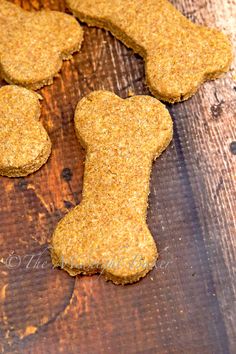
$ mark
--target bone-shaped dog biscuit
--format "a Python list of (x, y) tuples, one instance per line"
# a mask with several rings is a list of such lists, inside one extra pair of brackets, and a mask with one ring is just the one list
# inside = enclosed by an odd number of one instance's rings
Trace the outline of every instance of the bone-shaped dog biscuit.
[(194, 24), (187, 19), (166, 0), (66, 0), (69, 8), (73, 14), (90, 25), (101, 27), (110, 31), (119, 39), (145, 59), (146, 65), (146, 79), (151, 92), (159, 99), (173, 103), (187, 99), (195, 93), (201, 83), (207, 80), (216, 78), (228, 70), (232, 59), (232, 49), (229, 39), (219, 31)]
[(37, 89), (45, 85), (51, 84), (55, 75), (59, 72), (62, 64), (62, 60), (70, 59), (72, 53), (79, 50), (82, 42), (83, 34), (81, 27), (76, 20), (72, 16), (62, 13), (54, 11), (46, 11), (30, 12), (22, 10), (21, 8), (5, 0), (0, 0), (0, 31), (1, 35), (0, 46), (0, 75), (9, 83), (13, 83), (33, 89)]
[(68, 213), (59, 223), (53, 235), (52, 242), (52, 260), (54, 265), (63, 267), (70, 275), (83, 274), (103, 273), (107, 279), (119, 284), (131, 283), (137, 281), (153, 268), (157, 258), (157, 251), (155, 243), (146, 224), (146, 218), (147, 200), (149, 192), (149, 180), (153, 159), (159, 156), (168, 145), (172, 137), (172, 121), (168, 112), (162, 104), (154, 98), (146, 96), (135, 96), (124, 100), (112, 93), (104, 91), (97, 91), (82, 99), (78, 104), (75, 115), (75, 125), (77, 136), (87, 151), (84, 176), (83, 195), (81, 204)]
[(27, 175), (38, 170), (47, 160), (51, 152), (51, 142), (47, 133), (39, 119), (41, 111), (39, 101), (39, 95), (27, 89), (12, 85), (8, 86), (5, 86), (0, 89), (0, 175), (11, 177), (18, 177)]

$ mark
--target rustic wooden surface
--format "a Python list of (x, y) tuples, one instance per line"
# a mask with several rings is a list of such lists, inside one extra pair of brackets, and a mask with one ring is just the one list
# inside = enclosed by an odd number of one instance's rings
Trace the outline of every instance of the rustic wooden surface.
[[(126, 98), (130, 89), (137, 94), (149, 94), (144, 79), (143, 60), (111, 36), (108, 32), (83, 25), (85, 34), (82, 51), (74, 56), (72, 62), (65, 62), (59, 76), (52, 86), (46, 87), (40, 91), (44, 98), (42, 105), (42, 120), (52, 139), (53, 151), (50, 160), (41, 170), (27, 178), (16, 179), (0, 178), (0, 209), (0, 351), (7, 353), (134, 353), (219, 354), (236, 353), (236, 348), (235, 219), (236, 202), (235, 181), (236, 136), (235, 132), (236, 90), (235, 73), (231, 72), (219, 80), (205, 84), (195, 96), (187, 102), (168, 107), (173, 118), (175, 130), (174, 140), (166, 152), (154, 163), (151, 183), (150, 206), (148, 214), (148, 223), (159, 246), (160, 258), (155, 268), (145, 279), (134, 285), (123, 287), (107, 283), (100, 276), (72, 278), (62, 271), (52, 269), (47, 247), (56, 224), (63, 215), (81, 200), (84, 153), (75, 136), (73, 121), (73, 113), (78, 100), (95, 89), (108, 89)], [(182, 0), (172, 2), (191, 19), (200, 23), (219, 27), (234, 36), (236, 13), (235, 0)], [(20, 0), (16, 2), (26, 9), (50, 8), (65, 11), (64, 1), (59, 0)]]

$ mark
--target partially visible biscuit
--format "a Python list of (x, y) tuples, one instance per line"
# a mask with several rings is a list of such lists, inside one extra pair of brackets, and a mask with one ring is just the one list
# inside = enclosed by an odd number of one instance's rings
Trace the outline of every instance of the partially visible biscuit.
[(38, 170), (47, 160), (51, 152), (51, 142), (47, 133), (39, 119), (41, 111), (39, 101), (40, 96), (37, 94), (27, 89), (12, 85), (8, 86), (5, 86), (0, 89), (0, 175), (11, 177), (19, 177), (27, 175)]
[(100, 273), (117, 284), (124, 284), (136, 282), (143, 277), (154, 267), (157, 257), (156, 245), (146, 223), (146, 215), (148, 203), (149, 182), (152, 165), (152, 161), (161, 154), (171, 141), (173, 132), (172, 121), (166, 108), (157, 100), (148, 96), (136, 96), (123, 100), (111, 92), (101, 91), (96, 91), (81, 100), (78, 104), (75, 114), (75, 129), (79, 140), (85, 148), (87, 153), (85, 166), (82, 202), (64, 217), (59, 223), (53, 235), (51, 253), (54, 266), (59, 266), (65, 270), (71, 275)]
[(61, 70), (62, 60), (70, 59), (72, 53), (79, 50), (83, 39), (83, 32), (81, 27), (76, 20), (72, 16), (62, 13), (54, 11), (46, 11), (30, 12), (22, 10), (21, 8), (5, 0), (0, 0), (0, 31), (1, 35), (0, 46), (0, 74), (7, 82), (17, 84), (35, 90), (45, 85), (51, 84), (54, 76)]
[(232, 59), (232, 49), (230, 41), (224, 34), (217, 30), (194, 24), (186, 18), (166, 0), (66, 0), (68, 7), (76, 17), (90, 25), (104, 28), (110, 31), (119, 39), (145, 59), (146, 65), (146, 75), (147, 83), (152, 93), (159, 99), (173, 103), (187, 99), (193, 95), (204, 81), (217, 78), (229, 69)]

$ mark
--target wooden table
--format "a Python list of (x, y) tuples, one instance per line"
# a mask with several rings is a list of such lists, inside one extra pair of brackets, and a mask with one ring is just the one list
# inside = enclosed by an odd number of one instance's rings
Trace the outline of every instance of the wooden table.
[[(53, 146), (52, 156), (47, 164), (36, 173), (26, 178), (0, 178), (0, 250), (0, 350), (5, 353), (78, 353), (95, 354), (99, 353), (218, 354), (236, 353), (235, 258), (235, 212), (236, 208), (235, 171), (236, 137), (235, 133), (236, 85), (232, 78), (236, 74), (230, 73), (220, 80), (204, 84), (193, 98), (183, 103), (167, 106), (174, 121), (174, 139), (170, 147), (153, 165), (148, 216), (148, 224), (159, 246), (160, 258), (154, 270), (144, 279), (136, 284), (124, 287), (106, 283), (101, 276), (71, 278), (64, 271), (52, 269), (48, 248), (51, 235), (58, 221), (81, 200), (84, 153), (75, 136), (73, 120), (73, 113), (78, 100), (93, 90), (104, 89), (113, 91), (122, 97), (127, 97), (131, 90), (136, 94), (150, 94), (145, 84), (143, 60), (105, 31), (83, 25), (85, 36), (81, 52), (73, 56), (73, 61), (64, 63), (60, 74), (51, 86), (42, 89), (42, 121), (50, 135)], [(234, 35), (236, 8), (234, 0), (183, 0), (173, 2), (186, 16), (199, 23), (222, 28), (227, 33)], [(65, 11), (64, 1), (50, 0), (15, 1), (26, 9), (48, 8)]]

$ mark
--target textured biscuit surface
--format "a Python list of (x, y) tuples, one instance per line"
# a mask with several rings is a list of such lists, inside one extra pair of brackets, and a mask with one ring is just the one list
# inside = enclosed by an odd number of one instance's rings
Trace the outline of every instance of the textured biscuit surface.
[(46, 11), (30, 12), (22, 10), (21, 8), (5, 0), (0, 0), (0, 31), (1, 35), (0, 46), (0, 74), (8, 83), (12, 83), (24, 86), (31, 89), (37, 89), (45, 85), (52, 83), (53, 78), (61, 68), (62, 60), (69, 59), (72, 53), (79, 50), (82, 42), (83, 34), (81, 27), (78, 23), (72, 16), (62, 13), (54, 11)]
[(172, 103), (187, 99), (195, 93), (201, 83), (207, 80), (216, 78), (228, 70), (232, 59), (232, 49), (229, 39), (219, 31), (194, 24), (187, 19), (166, 0), (66, 0), (69, 8), (75, 16), (89, 24), (110, 30), (113, 34), (145, 59), (147, 83), (152, 93), (158, 98)]
[(168, 145), (172, 137), (172, 121), (168, 112), (162, 104), (154, 98), (146, 96), (134, 96), (125, 100), (108, 91), (95, 91), (80, 101), (77, 107), (75, 115), (75, 125), (77, 136), (87, 152), (86, 158), (82, 202), (64, 217), (59, 223), (52, 237), (52, 248), (51, 252), (53, 264), (66, 270), (70, 275), (100, 273), (104, 274), (106, 279), (118, 284), (132, 283), (138, 280), (154, 267), (157, 257), (157, 251), (155, 243), (146, 224), (146, 215), (150, 173), (153, 159), (159, 156)]
[(25, 176), (39, 169), (47, 160), (51, 151), (51, 142), (47, 133), (43, 126), (39, 121), (40, 113), (39, 95), (27, 89), (12, 85), (8, 86), (5, 86), (0, 89), (0, 175), (11, 177), (16, 177)]

